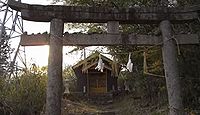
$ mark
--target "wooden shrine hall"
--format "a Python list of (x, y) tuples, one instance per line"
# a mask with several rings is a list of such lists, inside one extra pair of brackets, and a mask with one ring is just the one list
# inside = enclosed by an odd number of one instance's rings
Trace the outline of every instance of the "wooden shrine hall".
[[(77, 88), (78, 92), (80, 92), (88, 94), (89, 96), (93, 95), (97, 95), (106, 94), (110, 93), (116, 90), (117, 90), (117, 80), (120, 69), (120, 65), (117, 63), (106, 57), (102, 55), (98, 52), (95, 52), (85, 59), (79, 62), (75, 65), (74, 64), (73, 69), (76, 75), (77, 79)], [(99, 57), (100, 56), (104, 64), (104, 66), (103, 71), (98, 71), (96, 67), (97, 67), (98, 63)]]

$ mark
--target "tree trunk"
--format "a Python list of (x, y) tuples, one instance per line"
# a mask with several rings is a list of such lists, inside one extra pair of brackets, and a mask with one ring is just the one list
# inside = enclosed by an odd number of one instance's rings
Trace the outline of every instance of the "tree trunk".
[(47, 89), (46, 108), (46, 115), (61, 115), (61, 107), (62, 89), (62, 53), (63, 45), (62, 39), (64, 24), (62, 20), (58, 19), (54, 19), (51, 21), (50, 30), (50, 40), (49, 51), (48, 70), (48, 80)]
[(174, 39), (173, 38), (171, 26), (170, 22), (167, 20), (165, 20), (160, 23), (160, 28), (162, 33), (163, 41), (163, 48), (162, 46), (163, 54), (163, 58), (165, 73), (166, 82), (168, 94), (168, 98), (170, 111), (170, 115), (182, 115), (184, 114), (183, 109), (182, 99), (181, 94), (181, 90), (179, 74), (177, 59), (177, 54), (176, 43)]

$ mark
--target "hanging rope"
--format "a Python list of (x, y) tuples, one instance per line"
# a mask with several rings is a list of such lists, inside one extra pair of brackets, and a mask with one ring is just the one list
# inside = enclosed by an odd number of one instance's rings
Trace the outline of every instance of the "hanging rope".
[(200, 23), (200, 18), (198, 16), (198, 20)]
[(143, 56), (144, 56), (143, 67), (143, 73), (147, 75), (158, 77), (166, 77), (162, 75), (159, 75), (151, 73), (148, 72), (147, 61), (147, 56), (146, 51), (144, 51)]
[(176, 43), (177, 47), (178, 56), (179, 55), (181, 55), (180, 51), (180, 47), (178, 41), (175, 37), (176, 36), (172, 36), (172, 39), (174, 39)]
[(143, 54), (144, 58), (143, 63), (143, 69), (144, 73), (147, 73), (148, 72), (147, 65), (146, 59), (147, 61), (146, 56), (146, 52), (144, 50)]

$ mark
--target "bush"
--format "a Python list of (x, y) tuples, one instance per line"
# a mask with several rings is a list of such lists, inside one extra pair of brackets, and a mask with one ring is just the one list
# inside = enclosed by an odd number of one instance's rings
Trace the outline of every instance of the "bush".
[(15, 115), (33, 115), (39, 114), (43, 107), (45, 103), (46, 91), (45, 93), (46, 89), (47, 75), (45, 74), (41, 74), (41, 72), (36, 72), (38, 73), (33, 72), (25, 71), (27, 72), (23, 72), (19, 77), (10, 79), (11, 80), (7, 80), (0, 78), (0, 105), (3, 107), (0, 107), (0, 114), (5, 114), (4, 110), (5, 111), (11, 113)]

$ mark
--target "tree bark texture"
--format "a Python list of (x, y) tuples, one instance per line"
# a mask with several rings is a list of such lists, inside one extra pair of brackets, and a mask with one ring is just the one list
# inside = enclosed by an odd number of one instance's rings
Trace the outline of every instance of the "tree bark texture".
[(178, 67), (177, 56), (176, 42), (174, 38), (173, 38), (171, 25), (169, 21), (167, 20), (165, 20), (160, 23), (160, 28), (162, 33), (163, 41), (163, 45), (162, 49), (163, 55), (163, 61), (164, 65), (166, 82), (168, 94), (169, 108), (170, 112), (169, 110), (170, 115), (182, 115), (184, 114), (183, 109), (182, 99), (180, 82), (179, 73)]
[(46, 108), (46, 115), (61, 115), (61, 107), (62, 89), (62, 58), (63, 44), (62, 40), (64, 24), (62, 20), (58, 19), (52, 19), (50, 26), (50, 40), (49, 51), (48, 70), (48, 78), (47, 89)]

